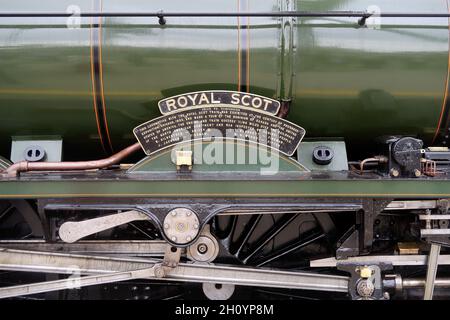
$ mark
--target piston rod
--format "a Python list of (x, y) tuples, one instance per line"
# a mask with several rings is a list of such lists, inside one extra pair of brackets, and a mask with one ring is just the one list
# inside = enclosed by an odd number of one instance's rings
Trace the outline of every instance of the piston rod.
[[(403, 288), (424, 288), (426, 284), (426, 279), (422, 279), (406, 278), (407, 279), (403, 279), (402, 284)], [(437, 288), (450, 288), (450, 278), (436, 278), (434, 282), (434, 287)]]

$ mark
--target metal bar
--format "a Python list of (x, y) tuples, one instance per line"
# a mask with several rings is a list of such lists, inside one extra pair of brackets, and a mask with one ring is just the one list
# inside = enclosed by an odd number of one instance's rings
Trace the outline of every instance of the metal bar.
[(78, 277), (52, 281), (43, 282), (31, 284), (0, 288), (0, 299), (35, 294), (52, 291), (71, 289), (89, 286), (109, 283), (113, 283), (121, 281), (152, 277), (154, 276), (154, 268), (152, 267), (146, 269), (100, 275), (94, 276)]
[[(361, 205), (353, 203), (306, 203), (302, 206), (298, 206), (273, 204), (268, 204), (268, 208), (253, 208), (237, 209), (229, 208), (217, 214), (221, 216), (253, 214), (272, 214), (303, 213), (320, 213), (356, 211), (361, 209)], [(437, 200), (401, 200), (403, 201), (393, 200), (385, 207), (384, 211), (403, 210), (426, 209), (433, 209), (437, 208)], [(46, 209), (72, 209), (74, 206), (61, 204), (53, 204), (46, 207)], [(273, 206), (279, 206), (278, 210), (274, 210)], [(444, 220), (447, 215), (441, 215)]]
[[(159, 280), (190, 282), (232, 284), (236, 285), (299, 289), (326, 291), (346, 292), (348, 287), (348, 277), (301, 272), (292, 272), (267, 269), (259, 269), (214, 265), (192, 264), (181, 263), (165, 277)], [(123, 259), (62, 254), (55, 254), (26, 251), (0, 249), (0, 269), (13, 270), (23, 270), (39, 272), (73, 273), (75, 264), (77, 272), (81, 270), (86, 274), (93, 274), (119, 272), (131, 272), (150, 268), (160, 261), (155, 260)], [(99, 284), (98, 280), (92, 278), (93, 284)], [(7, 291), (8, 288), (0, 288), (0, 292)], [(124, 278), (116, 278), (115, 281), (119, 281)], [(62, 289), (68, 289), (63, 285)]]
[(122, 212), (114, 214), (91, 219), (76, 222), (72, 221), (63, 223), (59, 229), (59, 236), (64, 242), (71, 243), (75, 242), (80, 239), (96, 233), (116, 227), (130, 222), (142, 220), (149, 220), (149, 218), (146, 214), (132, 210), (130, 211)]
[(437, 208), (437, 200), (407, 200), (403, 201), (399, 200), (395, 200), (391, 202), (386, 206), (385, 210), (403, 210), (422, 209), (432, 209)]
[(100, 256), (78, 255), (58, 253), (53, 253), (23, 250), (5, 249), (0, 249), (0, 270), (22, 271), (29, 272), (38, 272), (68, 274), (94, 274), (109, 273), (113, 271), (127, 271), (147, 268), (153, 266), (154, 260), (116, 258)]
[[(364, 11), (326, 11), (322, 12), (302, 11), (290, 11), (268, 12), (167, 12), (160, 11), (156, 12), (82, 12), (77, 16), (84, 17), (170, 17), (360, 17), (368, 18), (375, 14)], [(4, 18), (11, 17), (68, 17), (73, 16), (73, 13), (61, 12), (1, 12), (0, 17)], [(436, 13), (420, 12), (414, 13), (392, 12), (376, 14), (381, 17), (392, 17), (411, 18), (416, 17), (439, 18), (445, 18), (450, 17), (450, 13)]]
[(422, 220), (439, 220), (450, 219), (450, 215), (448, 214), (445, 214), (441, 215), (419, 215), (419, 219)]
[(262, 269), (198, 264), (180, 264), (167, 276), (172, 280), (192, 282), (231, 284), (236, 285), (296, 289), (340, 292), (348, 292), (348, 277), (302, 272), (295, 272), (281, 271), (269, 269)]
[[(366, 264), (389, 263), (395, 266), (423, 266), (427, 265), (428, 259), (428, 255), (386, 255), (384, 256), (368, 256), (350, 257), (346, 259), (338, 260), (334, 257), (330, 258), (320, 259), (311, 261), (310, 264), (311, 267), (336, 267), (337, 263), (357, 263)], [(450, 265), (450, 255), (439, 255), (438, 260), (438, 265)]]
[(306, 214), (309, 213), (313, 214), (318, 213), (340, 212), (356, 211), (357, 210), (354, 205), (353, 207), (349, 207), (344, 209), (338, 208), (334, 209), (331, 207), (328, 209), (307, 209), (303, 210), (300, 208), (294, 208), (288, 211), (284, 210), (276, 211), (268, 211), (263, 208), (259, 209), (237, 210), (228, 210), (221, 212), (216, 215), (220, 216), (241, 215), (252, 215), (256, 214), (267, 215), (281, 214), (298, 213), (298, 212)]
[(438, 259), (440, 254), (441, 246), (441, 245), (432, 242), (431, 246), (429, 256), (427, 272), (425, 288), (424, 296), (424, 300), (432, 300), (433, 296), (434, 289), (436, 276), (438, 265)]
[[(81, 202), (80, 198), (89, 201), (107, 198), (116, 202), (127, 201), (131, 198), (138, 198), (142, 201), (152, 201), (170, 198), (178, 200), (198, 198), (204, 199), (211, 197), (225, 199), (239, 199), (237, 202), (257, 199), (259, 203), (266, 200), (275, 200), (279, 203), (294, 203), (320, 198), (322, 203), (329, 199), (344, 198), (350, 202), (360, 198), (368, 199), (389, 197), (414, 199), (421, 198), (450, 198), (450, 180), (434, 179), (389, 179), (385, 178), (369, 179), (349, 179), (348, 173), (338, 172), (329, 173), (325, 179), (323, 175), (318, 179), (318, 174), (310, 172), (302, 174), (300, 179), (292, 173), (282, 173), (278, 175), (261, 177), (252, 174), (240, 176), (231, 172), (226, 172), (221, 175), (205, 173), (200, 175), (193, 175), (181, 183), (177, 180), (176, 173), (161, 173), (155, 172), (139, 174), (126, 174), (121, 171), (106, 170), (101, 172), (92, 172), (30, 173), (19, 177), (0, 179), (0, 199), (24, 198), (41, 199), (76, 199), (77, 204)], [(209, 188), (204, 188), (206, 182)]]
[(450, 229), (421, 229), (421, 235), (422, 237), (426, 236), (439, 235), (450, 235)]
[[(407, 278), (402, 280), (402, 287), (405, 288), (421, 288), (425, 287), (426, 283), (426, 279), (421, 279)], [(434, 280), (434, 287), (437, 288), (450, 288), (450, 278), (439, 278)]]
[(162, 240), (122, 240), (116, 241), (112, 240), (98, 241), (79, 241), (75, 243), (64, 243), (58, 242), (54, 243), (50, 243), (43, 240), (0, 240), (0, 248), (24, 250), (42, 251), (47, 252), (91, 254), (99, 254), (119, 256), (159, 257), (163, 256), (167, 242)]

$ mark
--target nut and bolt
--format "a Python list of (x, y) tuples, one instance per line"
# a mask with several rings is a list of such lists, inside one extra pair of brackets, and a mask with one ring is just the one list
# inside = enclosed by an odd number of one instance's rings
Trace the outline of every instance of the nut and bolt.
[(364, 298), (367, 298), (372, 296), (374, 292), (375, 288), (372, 282), (368, 280), (363, 280), (359, 282), (358, 282), (356, 290), (358, 294), (359, 295)]
[(154, 271), (155, 277), (159, 278), (163, 278), (165, 275), (165, 271), (163, 267), (162, 266), (159, 266), (155, 267)]
[(390, 170), (390, 175), (393, 177), (398, 177), (400, 173), (399, 172), (397, 169), (393, 168)]
[(197, 251), (202, 254), (205, 254), (207, 252), (208, 248), (206, 244), (202, 243), (197, 246)]

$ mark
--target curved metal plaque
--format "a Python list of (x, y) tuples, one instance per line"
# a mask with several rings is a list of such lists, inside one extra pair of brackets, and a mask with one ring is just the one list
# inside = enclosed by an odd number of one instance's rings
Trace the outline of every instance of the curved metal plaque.
[(136, 127), (133, 131), (146, 154), (149, 155), (155, 152), (175, 145), (181, 142), (197, 140), (210, 140), (214, 138), (220, 138), (250, 141), (267, 146), (289, 156), (293, 154), (299, 145), (305, 134), (305, 130), (301, 127), (284, 119), (251, 109), (234, 106), (220, 105), (222, 106), (195, 107), (171, 113), (149, 121)]

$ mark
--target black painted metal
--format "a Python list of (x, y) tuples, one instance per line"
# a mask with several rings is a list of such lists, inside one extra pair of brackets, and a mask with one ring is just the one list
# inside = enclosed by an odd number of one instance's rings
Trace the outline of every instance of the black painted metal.
[[(349, 285), (349, 293), (353, 300), (357, 300), (364, 299), (357, 293), (357, 286), (358, 282), (362, 279), (358, 271), (358, 267), (365, 267), (365, 264), (352, 263), (346, 262), (339, 262), (336, 269), (344, 271), (350, 274)], [(379, 272), (376, 272), (373, 276), (377, 279), (374, 281), (379, 282), (380, 287), (375, 287), (374, 291), (372, 295), (369, 299), (372, 300), (385, 300), (383, 286), (383, 282), (381, 278), (381, 271), (392, 270), (393, 266), (391, 264), (383, 263), (377, 263), (367, 265), (375, 266), (379, 268)]]
[(229, 252), (231, 247), (232, 243), (233, 236), (235, 232), (236, 227), (238, 218), (238, 216), (234, 215), (230, 217), (228, 223), (226, 227), (221, 236), (220, 235), (222, 245), (223, 245)]
[(337, 246), (336, 255), (336, 259), (346, 259), (346, 258), (359, 255), (360, 251), (360, 243), (359, 238), (360, 240), (359, 231), (353, 225), (341, 238), (338, 242)]
[(255, 256), (259, 252), (263, 249), (266, 244), (270, 241), (277, 235), (293, 221), (301, 213), (289, 213), (283, 215), (272, 227), (257, 240), (255, 245), (251, 247), (244, 253), (244, 257), (239, 258), (245, 263), (243, 264), (247, 264), (251, 258)]
[[(42, 199), (38, 200), (40, 215), (47, 210), (101, 210), (106, 211), (129, 210), (136, 210), (147, 214), (152, 221), (160, 228), (167, 213), (173, 209), (182, 207), (191, 209), (197, 214), (202, 226), (218, 214), (223, 213), (239, 211), (249, 211), (257, 213), (267, 211), (274, 211), (298, 213), (305, 212), (309, 213), (322, 212), (337, 212), (341, 211), (348, 212), (360, 210), (363, 208), (363, 199), (346, 199), (338, 198), (334, 199), (306, 198), (299, 199), (295, 198), (265, 199), (223, 199), (219, 198), (173, 199), (129, 198), (62, 198), (58, 199)], [(227, 230), (228, 233), (234, 230)]]
[(311, 235), (301, 239), (295, 241), (288, 245), (273, 252), (269, 255), (261, 258), (256, 262), (256, 266), (261, 267), (288, 254), (307, 246), (308, 245), (325, 237), (327, 235), (319, 230)]
[(361, 212), (363, 216), (363, 223), (359, 231), (360, 239), (360, 250), (367, 253), (371, 251), (372, 246), (374, 237), (373, 228), (375, 219), (393, 199), (367, 199), (363, 201), (363, 208)]
[(12, 206), (16, 208), (20, 213), (30, 228), (32, 233), (31, 235), (37, 237), (42, 237), (44, 232), (43, 227), (38, 214), (30, 204), (25, 200), (11, 200)]
[(248, 222), (244, 228), (240, 236), (230, 249), (231, 253), (237, 257), (240, 256), (245, 244), (247, 243), (256, 228), (262, 217), (262, 215), (253, 215)]

